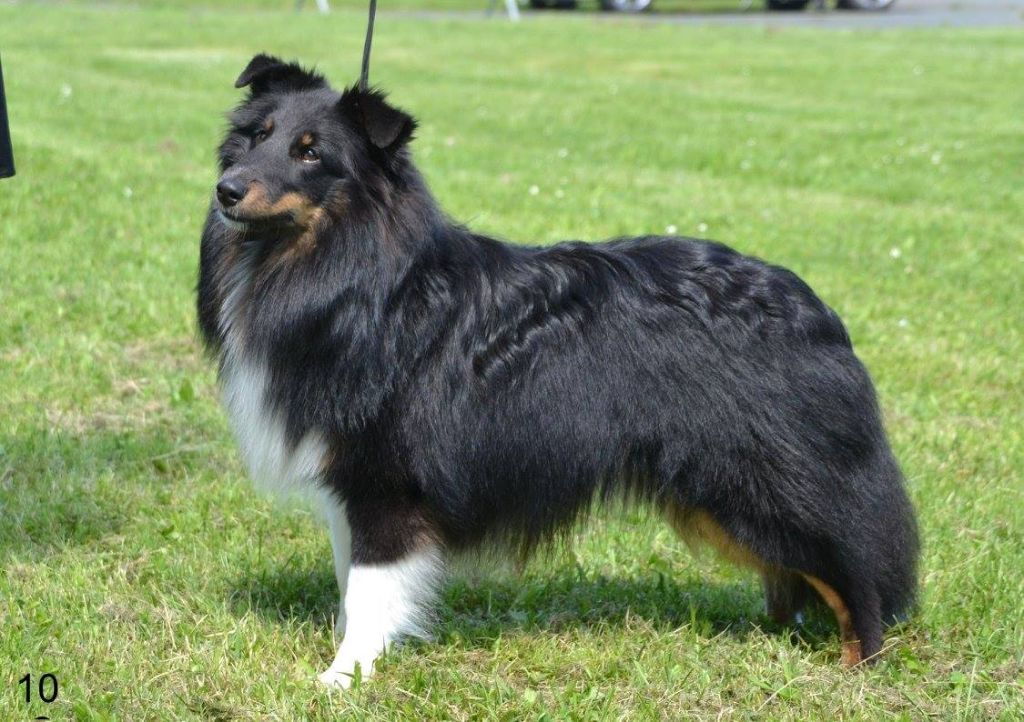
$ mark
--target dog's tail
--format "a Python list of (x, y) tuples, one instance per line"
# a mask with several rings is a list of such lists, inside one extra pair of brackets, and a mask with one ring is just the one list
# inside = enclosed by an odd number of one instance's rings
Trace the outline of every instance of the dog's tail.
[(882, 621), (887, 625), (904, 621), (914, 612), (917, 601), (917, 563), (920, 545), (913, 507), (906, 493), (903, 476), (891, 454), (886, 454), (880, 470), (886, 477), (881, 487), (885, 492), (879, 494), (876, 519), (878, 537), (875, 541), (881, 548), (875, 558), (881, 562), (876, 579), (876, 587), (879, 594)]

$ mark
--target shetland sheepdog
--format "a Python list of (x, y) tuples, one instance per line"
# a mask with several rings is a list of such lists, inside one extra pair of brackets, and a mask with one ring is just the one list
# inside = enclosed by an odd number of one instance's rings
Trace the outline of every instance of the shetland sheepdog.
[(337, 657), (320, 679), (328, 685), (348, 686), (357, 667), (368, 677), (378, 656), (401, 635), (425, 635), (447, 561), (455, 554), (485, 547), (523, 555), (571, 526), (597, 502), (622, 497), (651, 507), (686, 538), (705, 542), (761, 574), (769, 617), (786, 624), (816, 594), (832, 609), (838, 622), (842, 661), (849, 666), (874, 658), (882, 647), (884, 626), (914, 605), (918, 540), (914, 514), (882, 425), (873, 386), (840, 319), (797, 275), (710, 241), (652, 236), (546, 246), (513, 245), (475, 233), (447, 217), (432, 197), (408, 150), (417, 122), (374, 89), (333, 90), (320, 74), (264, 54), (255, 56), (235, 82), (248, 96), (234, 111), (219, 153), (220, 175), (202, 235), (197, 314), (205, 343), (218, 360), (224, 405), (251, 477), (267, 486), (313, 491), (327, 517), (340, 596)]

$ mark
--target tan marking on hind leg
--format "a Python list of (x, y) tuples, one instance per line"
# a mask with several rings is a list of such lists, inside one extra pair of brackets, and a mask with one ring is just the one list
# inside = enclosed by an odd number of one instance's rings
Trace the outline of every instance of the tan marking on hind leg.
[(751, 550), (739, 543), (723, 529), (711, 515), (703, 511), (686, 509), (677, 505), (670, 505), (667, 509), (668, 521), (688, 546), (695, 548), (705, 545), (712, 547), (722, 556), (732, 562), (758, 571), (763, 573), (773, 568)]
[(844, 666), (851, 667), (858, 665), (862, 662), (861, 646), (853, 627), (852, 618), (848, 608), (842, 598), (832, 587), (821, 580), (810, 575), (803, 575), (808, 582), (819, 594), (835, 615), (839, 627), (842, 644), (842, 652), (841, 661)]
[(796, 605), (788, 580), (791, 573), (767, 562), (751, 550), (738, 542), (706, 512), (686, 509), (677, 505), (672, 505), (667, 509), (669, 521), (686, 544), (692, 548), (698, 548), (703, 545), (709, 546), (726, 559), (736, 564), (753, 569), (761, 574), (765, 596), (766, 611), (773, 620), (781, 624), (792, 624), (795, 618)]

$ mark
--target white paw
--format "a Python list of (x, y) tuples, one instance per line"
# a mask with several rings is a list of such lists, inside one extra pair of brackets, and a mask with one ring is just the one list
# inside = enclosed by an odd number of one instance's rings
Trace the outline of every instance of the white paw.
[(329, 669), (317, 676), (320, 683), (329, 688), (345, 690), (350, 687), (354, 679), (353, 674), (336, 671), (333, 667)]
[(364, 681), (369, 678), (373, 670), (373, 657), (371, 656), (362, 661), (349, 659), (336, 659), (327, 670), (318, 676), (319, 681), (327, 687), (342, 689), (347, 689), (351, 687), (357, 677)]

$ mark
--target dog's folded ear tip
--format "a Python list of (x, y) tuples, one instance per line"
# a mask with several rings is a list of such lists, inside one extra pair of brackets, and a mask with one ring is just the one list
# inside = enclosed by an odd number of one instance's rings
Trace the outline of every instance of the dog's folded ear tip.
[(251, 84), (254, 78), (271, 67), (284, 65), (283, 61), (276, 57), (266, 53), (260, 52), (253, 56), (236, 80), (234, 86), (236, 88), (241, 88)]
[(286, 62), (275, 56), (260, 52), (252, 58), (233, 84), (238, 89), (252, 85), (254, 94), (258, 94), (272, 88), (287, 90), (301, 90), (326, 86), (325, 78), (312, 70), (308, 70), (293, 62)]
[(343, 91), (339, 104), (340, 109), (365, 133), (373, 145), (383, 150), (395, 149), (411, 140), (413, 132), (417, 126), (416, 120), (410, 115), (390, 104), (385, 93), (377, 88), (362, 89), (357, 84)]

